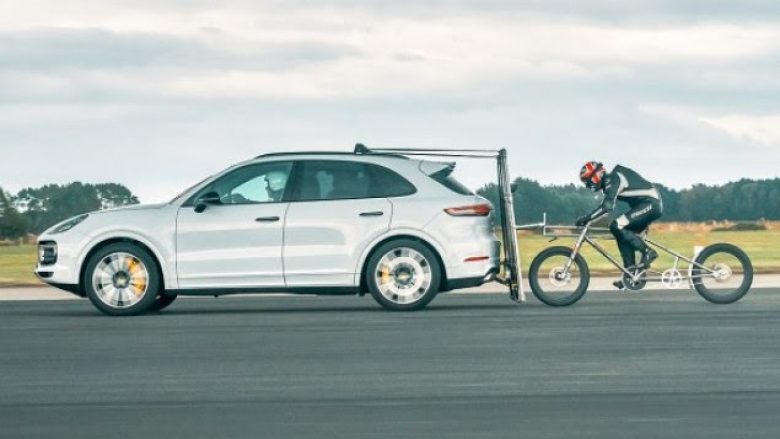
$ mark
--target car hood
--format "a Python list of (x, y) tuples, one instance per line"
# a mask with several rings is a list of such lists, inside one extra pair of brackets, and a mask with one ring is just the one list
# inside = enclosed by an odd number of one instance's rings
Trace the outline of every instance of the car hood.
[(124, 206), (92, 212), (91, 214), (111, 213), (115, 212), (136, 211), (141, 211), (154, 210), (161, 209), (169, 205), (167, 203), (157, 203), (153, 204), (144, 204), (130, 205)]

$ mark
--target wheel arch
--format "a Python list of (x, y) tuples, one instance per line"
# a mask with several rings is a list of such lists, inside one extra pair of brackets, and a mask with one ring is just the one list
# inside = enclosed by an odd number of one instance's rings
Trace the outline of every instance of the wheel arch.
[(79, 291), (81, 295), (85, 295), (85, 282), (86, 268), (91, 257), (101, 249), (113, 244), (120, 243), (129, 243), (138, 246), (146, 251), (151, 255), (161, 277), (160, 281), (163, 291), (166, 287), (166, 273), (162, 265), (160, 256), (156, 250), (150, 245), (140, 240), (131, 237), (123, 236), (117, 236), (103, 239), (90, 246), (90, 248), (80, 260), (79, 271), (78, 273)]
[(361, 294), (368, 292), (368, 287), (366, 277), (369, 262), (376, 252), (378, 248), (387, 243), (392, 241), (404, 239), (412, 240), (420, 243), (430, 250), (436, 259), (440, 267), (441, 285), (440, 291), (447, 291), (447, 269), (439, 249), (427, 239), (417, 235), (405, 233), (400, 233), (384, 237), (371, 245), (369, 250), (361, 261), (358, 286)]

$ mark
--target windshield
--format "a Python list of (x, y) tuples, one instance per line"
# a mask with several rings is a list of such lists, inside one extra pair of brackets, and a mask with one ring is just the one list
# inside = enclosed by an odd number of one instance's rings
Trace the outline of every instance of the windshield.
[(170, 204), (177, 202), (192, 190), (197, 187), (209, 180), (215, 175), (210, 175), (197, 183), (193, 185), (192, 185), (183, 191), (171, 200), (169, 203)]

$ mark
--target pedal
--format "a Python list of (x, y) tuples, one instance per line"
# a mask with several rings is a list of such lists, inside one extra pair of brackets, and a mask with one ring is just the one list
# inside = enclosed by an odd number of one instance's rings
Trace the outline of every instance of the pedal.
[(623, 276), (622, 281), (624, 285), (627, 290), (635, 291), (639, 291), (643, 289), (647, 283), (646, 272), (647, 271), (643, 270), (639, 272), (633, 272), (636, 274), (630, 276), (624, 273)]

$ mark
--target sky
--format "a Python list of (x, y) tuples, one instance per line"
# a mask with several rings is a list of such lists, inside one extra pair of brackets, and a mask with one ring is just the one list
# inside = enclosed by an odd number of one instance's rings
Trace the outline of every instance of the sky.
[[(209, 174), (262, 153), (299, 150), (351, 150), (356, 141), (375, 147), (508, 148), (512, 175), (533, 178), (545, 183), (575, 183), (580, 166), (589, 159), (628, 165), (653, 180), (679, 189), (697, 183), (718, 184), (744, 177), (771, 178), (780, 175), (780, 2), (773, 0), (712, 1), (708, 0), (480, 0), (259, 1), (255, 0), (0, 0), (0, 186), (9, 191), (48, 183), (115, 182), (125, 184), (145, 202), (165, 201)], [(474, 188), (496, 177), (492, 163), (462, 162), (456, 176)]]

